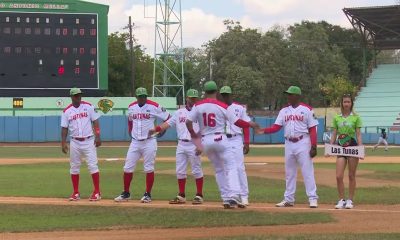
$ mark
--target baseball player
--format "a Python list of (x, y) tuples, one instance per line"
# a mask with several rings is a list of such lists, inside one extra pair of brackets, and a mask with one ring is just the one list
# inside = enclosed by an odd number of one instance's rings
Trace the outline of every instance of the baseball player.
[(378, 148), (378, 146), (383, 144), (384, 146), (385, 144), (385, 151), (388, 151), (388, 145), (387, 138), (387, 134), (385, 129), (381, 129), (381, 134), (379, 138), (378, 142), (375, 146), (374, 144), (373, 152), (374, 151)]
[(136, 96), (137, 100), (129, 105), (128, 110), (128, 128), (131, 138), (132, 138), (125, 162), (123, 179), (124, 181), (124, 189), (122, 193), (114, 199), (117, 202), (128, 201), (130, 198), (130, 185), (137, 162), (142, 156), (144, 160), (144, 171), (146, 174), (146, 189), (141, 201), (143, 203), (151, 203), (151, 192), (154, 181), (154, 167), (157, 148), (157, 141), (154, 136), (148, 137), (149, 130), (153, 129), (156, 118), (160, 119), (164, 121), (168, 120), (170, 116), (168, 112), (157, 103), (147, 99), (148, 94), (145, 88), (140, 87), (136, 89)]
[[(240, 190), (236, 164), (233, 148), (227, 140), (224, 130), (227, 120), (242, 128), (251, 127), (255, 128), (259, 126), (253, 122), (247, 122), (240, 119), (235, 115), (227, 111), (228, 106), (217, 100), (217, 84), (213, 81), (209, 81), (204, 84), (205, 95), (205, 99), (197, 102), (189, 114), (186, 124), (196, 148), (197, 154), (201, 154), (203, 150), (213, 164), (215, 172), (217, 184), (219, 188), (223, 202), (223, 207), (229, 209), (237, 206), (242, 208), (247, 207), (241, 202), (240, 195)], [(199, 122), (201, 141), (199, 135), (194, 131), (193, 123), (197, 121)]]
[[(169, 202), (172, 204), (184, 204), (186, 201), (185, 189), (187, 174), (186, 174), (188, 162), (190, 162), (192, 173), (195, 179), (197, 192), (191, 204), (203, 204), (203, 174), (200, 156), (196, 155), (196, 146), (192, 143), (190, 134), (186, 126), (186, 120), (191, 110), (198, 98), (198, 91), (193, 89), (188, 89), (186, 96), (186, 107), (176, 111), (170, 119), (159, 126), (157, 126), (149, 132), (149, 136), (155, 134), (155, 133), (164, 131), (170, 127), (176, 127), (178, 139), (178, 144), (176, 152), (176, 173), (178, 181), (179, 192), (177, 196)], [(194, 122), (193, 126), (195, 133), (199, 131), (198, 122)]]
[(86, 158), (87, 165), (93, 181), (94, 189), (89, 199), (91, 201), (97, 201), (101, 199), (101, 196), (99, 184), (99, 172), (96, 148), (101, 145), (99, 124), (98, 120), (100, 116), (95, 110), (93, 106), (89, 103), (81, 100), (82, 91), (77, 88), (71, 88), (70, 93), (72, 103), (64, 109), (61, 118), (61, 128), (62, 152), (66, 154), (68, 151), (68, 145), (66, 141), (68, 133), (70, 134), (70, 171), (73, 188), (73, 192), (68, 200), (72, 201), (76, 201), (80, 199), (79, 184), (79, 176), (82, 157)]
[(300, 102), (301, 94), (301, 89), (296, 86), (290, 86), (286, 92), (289, 105), (281, 109), (274, 125), (267, 128), (258, 130), (257, 133), (262, 133), (269, 134), (277, 132), (284, 126), (285, 148), (285, 163), (286, 185), (286, 190), (284, 194), (284, 200), (277, 204), (276, 207), (289, 207), (294, 206), (296, 188), (297, 168), (297, 164), (300, 166), (304, 180), (307, 195), (309, 199), (309, 204), (310, 208), (318, 208), (318, 202), (317, 189), (315, 181), (312, 158), (316, 156), (317, 152), (317, 127), (318, 123), (311, 107), (305, 104)]
[[(248, 184), (244, 161), (244, 154), (247, 154), (249, 151), (249, 144), (250, 140), (249, 133), (249, 128), (242, 129), (233, 124), (228, 121), (226, 124), (226, 135), (228, 139), (229, 144), (233, 147), (235, 160), (236, 160), (237, 166), (238, 175), (240, 187), (240, 196), (241, 200), (244, 205), (248, 206), (249, 204), (248, 198), (249, 194)], [(242, 105), (233, 101), (231, 96), (233, 92), (229, 86), (225, 86), (220, 89), (220, 93), (224, 101), (228, 106), (227, 110), (241, 119), (245, 121), (251, 121), (250, 117), (247, 115), (246, 108)]]

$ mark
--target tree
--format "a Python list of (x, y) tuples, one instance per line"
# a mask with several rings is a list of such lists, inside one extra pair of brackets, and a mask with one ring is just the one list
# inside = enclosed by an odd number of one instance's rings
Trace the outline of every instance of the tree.
[(277, 109), (286, 101), (285, 97), (282, 93), (292, 82), (295, 77), (295, 62), (291, 55), (289, 47), (289, 43), (286, 30), (282, 27), (276, 26), (261, 37), (260, 44), (260, 50), (257, 59), (258, 68), (263, 75), (263, 87), (265, 94), (262, 95), (263, 105), (269, 107), (272, 111)]
[[(231, 85), (235, 94), (240, 93), (240, 99), (249, 104), (250, 107), (257, 108), (263, 106), (262, 102), (263, 96), (262, 92), (264, 88), (262, 74), (258, 68), (257, 59), (260, 50), (259, 45), (262, 34), (255, 29), (243, 29), (239, 22), (235, 22), (227, 20), (223, 23), (225, 23), (227, 31), (217, 38), (209, 42), (206, 46), (208, 55), (207, 59), (211, 59), (213, 70), (212, 69), (213, 75), (212, 80), (215, 80), (220, 86), (225, 85)], [(255, 93), (260, 93), (258, 99), (254, 99)]]
[(293, 83), (303, 88), (306, 101), (313, 105), (321, 105), (324, 103), (324, 99), (319, 88), (319, 85), (324, 85), (328, 75), (348, 77), (348, 64), (346, 60), (338, 47), (329, 45), (329, 36), (322, 25), (318, 23), (303, 21), (302, 23), (289, 27), (290, 37), (290, 46), (292, 53), (292, 55), (296, 62), (296, 79), (293, 79)]
[(357, 90), (357, 87), (351, 83), (351, 82), (346, 79), (342, 77), (334, 77), (330, 75), (328, 80), (326, 81), (324, 85), (320, 85), (320, 88), (322, 92), (323, 92), (325, 96), (327, 101), (327, 105), (332, 107), (336, 107), (340, 106), (340, 102), (341, 98), (344, 94), (350, 94), (354, 96)]
[(115, 33), (111, 33), (108, 38), (109, 58), (109, 83), (108, 96), (129, 96), (130, 92), (130, 57), (129, 52), (126, 45), (126, 41), (128, 37), (127, 33), (121, 33), (117, 32)]
[[(116, 32), (110, 34), (108, 38), (109, 58), (109, 85), (108, 96), (130, 96), (131, 88), (131, 84), (130, 80), (131, 76), (131, 67), (130, 54), (127, 45), (129, 34)], [(134, 52), (136, 68), (135, 77), (136, 80), (135, 87), (145, 87), (149, 92), (152, 86), (153, 66), (153, 60), (144, 51), (140, 45), (136, 45), (134, 48)]]

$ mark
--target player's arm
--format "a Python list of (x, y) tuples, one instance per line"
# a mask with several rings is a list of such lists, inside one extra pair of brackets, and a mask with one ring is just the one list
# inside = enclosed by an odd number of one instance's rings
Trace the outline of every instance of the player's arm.
[(245, 121), (239, 118), (233, 113), (229, 111), (226, 111), (225, 114), (226, 118), (230, 123), (234, 123), (234, 125), (243, 129), (252, 127), (250, 128), (258, 129), (259, 127), (260, 126), (256, 123), (252, 121)]
[[(158, 106), (155, 111), (155, 116), (164, 122), (164, 123), (168, 121), (171, 117), (170, 113), (164, 108), (160, 106)], [(165, 130), (158, 131), (157, 137), (162, 137), (166, 132), (166, 131), (168, 128), (163, 129)]]
[[(248, 154), (250, 150), (250, 129), (248, 128), (243, 128), (243, 137), (244, 143), (243, 152), (244, 154)], [(244, 106), (243, 108), (242, 116), (241, 118), (246, 121), (251, 121), (251, 119), (248, 115)]]
[(66, 154), (68, 151), (68, 146), (66, 140), (67, 140), (68, 130), (68, 126), (69, 124), (67, 116), (65, 112), (63, 112), (61, 116), (61, 142), (62, 152)]
[(68, 151), (68, 146), (66, 141), (67, 139), (68, 132), (68, 128), (62, 127), (61, 130), (61, 142), (62, 152), (66, 154)]
[(97, 119), (92, 122), (93, 126), (94, 133), (95, 137), (95, 146), (97, 147), (101, 146), (100, 130), (99, 121), (98, 119)]
[(93, 106), (90, 109), (90, 117), (92, 122), (93, 130), (95, 137), (95, 146), (97, 147), (101, 146), (100, 131), (99, 121), (98, 119), (100, 118), (100, 114), (96, 112)]
[(315, 116), (313, 111), (311, 110), (308, 115), (308, 129), (310, 137), (311, 144), (310, 155), (311, 158), (315, 157), (317, 154), (317, 128), (318, 122)]
[(261, 128), (259, 132), (256, 133), (261, 134), (272, 134), (277, 132), (281, 130), (282, 129), (282, 125), (277, 124), (273, 124), (272, 126), (262, 129)]
[(170, 126), (168, 121), (167, 121), (165, 122), (164, 122), (160, 125), (155, 126), (154, 128), (149, 130), (148, 137), (150, 137), (155, 134), (158, 133), (166, 131)]
[(260, 134), (272, 134), (277, 132), (281, 130), (284, 124), (284, 114), (282, 110), (279, 113), (277, 118), (275, 122), (272, 126), (262, 129), (259, 130), (255, 133)]

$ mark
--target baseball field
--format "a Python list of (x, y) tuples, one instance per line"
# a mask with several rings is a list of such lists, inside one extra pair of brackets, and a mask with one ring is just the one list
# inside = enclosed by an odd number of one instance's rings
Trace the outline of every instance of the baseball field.
[[(400, 148), (392, 147), (386, 153), (382, 148), (374, 152), (368, 147), (366, 160), (361, 161), (357, 175), (358, 185), (355, 201), (356, 207), (351, 210), (333, 210), (337, 200), (334, 158), (322, 157), (323, 149), (319, 147), (319, 154), (315, 161), (315, 171), (320, 204), (318, 209), (308, 209), (301, 174), (297, 175), (299, 181), (295, 208), (277, 208), (273, 205), (280, 201), (285, 188), (282, 146), (253, 146), (250, 153), (246, 158), (246, 167), (249, 178), (250, 196), (250, 206), (246, 209), (224, 210), (221, 205), (212, 169), (208, 161), (204, 158), (203, 165), (206, 176), (204, 185), (205, 201), (203, 205), (169, 205), (167, 201), (174, 197), (177, 192), (174, 157), (176, 146), (160, 144), (156, 164), (156, 178), (152, 194), (153, 202), (147, 205), (139, 202), (144, 190), (144, 176), (141, 163), (137, 167), (131, 187), (134, 200), (126, 203), (115, 203), (112, 199), (122, 191), (122, 171), (123, 161), (129, 143), (105, 143), (98, 151), (100, 161), (102, 201), (90, 203), (87, 199), (91, 192), (91, 179), (84, 164), (81, 170), (81, 201), (70, 203), (67, 199), (72, 190), (69, 175), (69, 164), (67, 156), (62, 154), (58, 144), (15, 145), (11, 144), (0, 144), (0, 239), (164, 239), (339, 239), (400, 239), (400, 157)], [(195, 191), (194, 180), (188, 176), (187, 191), (187, 198), (193, 198)]]

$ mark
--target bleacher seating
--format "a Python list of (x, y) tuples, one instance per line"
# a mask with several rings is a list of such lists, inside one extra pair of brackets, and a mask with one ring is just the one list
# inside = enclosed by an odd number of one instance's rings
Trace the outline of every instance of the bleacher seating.
[(366, 87), (362, 88), (357, 97), (355, 103), (355, 110), (362, 118), (363, 122), (363, 126), (367, 127), (367, 131), (370, 132), (376, 131), (378, 127), (390, 127), (392, 131), (397, 130), (394, 124), (399, 116), (400, 110), (400, 64), (386, 64), (382, 65), (379, 65), (372, 73), (367, 80)]

